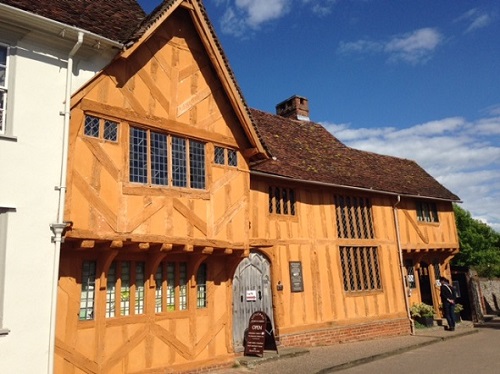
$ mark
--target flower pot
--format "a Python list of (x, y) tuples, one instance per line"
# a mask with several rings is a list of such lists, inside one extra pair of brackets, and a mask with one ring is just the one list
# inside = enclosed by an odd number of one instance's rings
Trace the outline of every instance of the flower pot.
[(432, 327), (434, 324), (434, 318), (432, 317), (417, 317), (416, 316), (415, 321), (422, 325), (426, 327)]

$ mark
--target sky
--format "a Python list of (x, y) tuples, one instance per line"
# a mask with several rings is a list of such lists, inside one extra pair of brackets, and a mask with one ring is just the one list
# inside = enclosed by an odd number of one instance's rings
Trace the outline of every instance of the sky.
[[(276, 104), (294, 95), (305, 96), (309, 101), (311, 120), (322, 124), (340, 140), (353, 148), (414, 160), (441, 183), (462, 199), (461, 207), (500, 233), (500, 2), (487, 0), (206, 0), (204, 4), (245, 99), (250, 107), (274, 113)], [(162, 0), (138, 0), (148, 14)]]

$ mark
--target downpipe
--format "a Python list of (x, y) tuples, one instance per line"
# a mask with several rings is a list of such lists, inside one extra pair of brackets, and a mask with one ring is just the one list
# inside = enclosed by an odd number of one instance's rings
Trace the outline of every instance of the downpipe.
[(55, 344), (57, 305), (58, 281), (61, 244), (63, 241), (63, 233), (68, 224), (64, 222), (64, 215), (67, 185), (66, 187), (69, 140), (69, 129), (70, 119), (73, 58), (83, 43), (84, 32), (79, 31), (77, 41), (68, 55), (67, 65), (64, 109), (63, 116), (63, 131), (60, 178), (59, 185), (56, 189), (59, 193), (58, 200), (57, 218), (55, 223), (49, 224), (54, 235), (52, 239), (55, 249), (53, 267), (50, 318), (50, 323), (47, 374), (54, 374)]
[(401, 201), (401, 196), (397, 194), (397, 200), (393, 207), (394, 220), (395, 224), (398, 251), (399, 257), (401, 277), (403, 290), (403, 294), (405, 302), (405, 306), (407, 314), (407, 317), (410, 323), (411, 329), (411, 335), (415, 335), (415, 327), (413, 319), (411, 317), (409, 302), (408, 297), (409, 297), (405, 279), (404, 264), (402, 250), (400, 235), (399, 221), (398, 216), (398, 210), (397, 206)]

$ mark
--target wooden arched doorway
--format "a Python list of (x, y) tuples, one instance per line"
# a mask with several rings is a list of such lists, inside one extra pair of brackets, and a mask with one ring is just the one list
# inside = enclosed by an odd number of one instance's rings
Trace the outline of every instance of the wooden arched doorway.
[(243, 349), (244, 345), (245, 332), (251, 315), (257, 311), (263, 311), (270, 319), (274, 330), (274, 325), (272, 301), (271, 272), (271, 267), (270, 263), (265, 256), (257, 252), (251, 252), (248, 258), (243, 259), (238, 266), (233, 277), (233, 339), (235, 350), (239, 351)]

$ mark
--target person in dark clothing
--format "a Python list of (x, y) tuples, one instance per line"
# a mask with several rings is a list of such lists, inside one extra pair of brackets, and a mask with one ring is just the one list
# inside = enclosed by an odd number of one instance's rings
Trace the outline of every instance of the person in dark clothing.
[(441, 300), (443, 308), (443, 312), (447, 321), (448, 325), (448, 331), (454, 331), (455, 329), (454, 306), (455, 308), (456, 293), (452, 285), (450, 285), (448, 280), (444, 276), (439, 278), (441, 284), (440, 288), (440, 292)]

